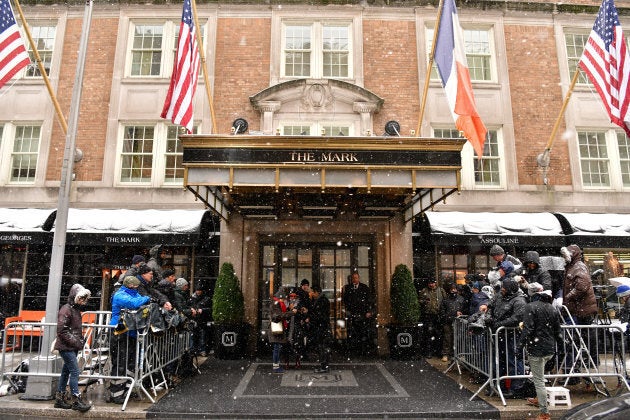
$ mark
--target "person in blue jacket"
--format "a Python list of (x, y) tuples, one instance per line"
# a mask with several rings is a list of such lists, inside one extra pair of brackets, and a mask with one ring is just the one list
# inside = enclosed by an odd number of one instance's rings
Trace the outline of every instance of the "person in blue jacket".
[[(112, 335), (111, 340), (110, 353), (112, 365), (111, 376), (129, 376), (135, 369), (136, 331), (122, 331), (115, 328)], [(120, 288), (114, 295), (112, 299), (112, 314), (110, 325), (117, 327), (119, 323), (121, 314), (121, 310), (126, 309), (135, 310), (150, 302), (151, 297), (139, 295), (138, 289), (140, 282), (137, 277), (128, 276), (123, 280), (123, 284)], [(109, 393), (109, 402), (119, 404), (123, 404), (125, 400), (125, 396), (130, 382), (126, 379), (115, 379), (110, 382)]]

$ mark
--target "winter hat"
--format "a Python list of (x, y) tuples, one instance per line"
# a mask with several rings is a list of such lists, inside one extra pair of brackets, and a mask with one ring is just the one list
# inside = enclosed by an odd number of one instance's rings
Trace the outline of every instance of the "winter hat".
[(511, 278), (508, 278), (504, 280), (503, 279), (502, 286), (506, 291), (508, 295), (511, 295), (518, 292), (519, 288), (518, 284), (515, 280)]
[(541, 295), (546, 297), (550, 299), (552, 298), (552, 291), (550, 290), (543, 290), (535, 293), (538, 295)]
[(170, 276), (174, 275), (175, 273), (174, 271), (170, 269), (167, 269), (163, 271), (162, 277), (165, 279), (169, 277)]
[(493, 245), (490, 250), (490, 256), (494, 256), (501, 255), (505, 254), (504, 250), (501, 246), (497, 245)]
[(136, 277), (132, 276), (126, 276), (123, 281), (123, 285), (126, 287), (134, 286), (138, 286), (140, 285), (140, 281)]
[(143, 264), (139, 266), (138, 270), (138, 274), (140, 274), (141, 275), (152, 271), (151, 267), (145, 264)]
[(140, 255), (134, 255), (132, 259), (132, 264), (134, 265), (139, 263), (144, 262), (146, 261), (144, 256)]
[(534, 251), (527, 251), (526, 255), (523, 261), (525, 263), (523, 264), (534, 263), (540, 266), (540, 257), (538, 252)]
[(514, 271), (514, 265), (509, 261), (503, 261), (499, 266), (499, 268), (503, 270), (505, 274), (503, 275), (507, 275)]
[(306, 285), (310, 285), (309, 281), (307, 279), (303, 279), (302, 281), (301, 279), (301, 286)]
[(188, 286), (188, 282), (186, 279), (182, 278), (178, 278), (175, 283), (177, 288), (183, 290), (183, 289), (187, 284)]
[(476, 289), (480, 290), (481, 289), (480, 282), (476, 281), (474, 282), (472, 282), (471, 287), (472, 289)]
[(540, 283), (536, 282), (532, 282), (534, 283), (529, 283), (528, 288), (528, 294), (530, 297), (534, 295), (536, 293), (542, 292), (543, 291), (543, 287)]
[(286, 288), (282, 287), (280, 287), (274, 296), (279, 299), (286, 299), (287, 297), (287, 292)]
[(630, 286), (626, 285), (621, 285), (617, 287), (616, 292), (618, 298), (625, 297), (630, 295)]

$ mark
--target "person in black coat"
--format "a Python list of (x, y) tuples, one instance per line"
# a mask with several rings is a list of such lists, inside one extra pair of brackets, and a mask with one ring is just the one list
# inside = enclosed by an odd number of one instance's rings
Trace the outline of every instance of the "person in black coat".
[(466, 303), (464, 298), (459, 294), (457, 285), (453, 284), (448, 287), (449, 292), (446, 298), (442, 300), (441, 313), (441, 318), (443, 321), (443, 334), (442, 357), (442, 362), (447, 362), (453, 355), (453, 342), (454, 338), (453, 323), (457, 317), (463, 315), (466, 310)]
[[(490, 303), (488, 309), (490, 316), (486, 321), (495, 331), (501, 327), (508, 328), (504, 331), (499, 332), (499, 372), (501, 376), (506, 375), (524, 375), (524, 369), (522, 357), (516, 357), (515, 348), (519, 337), (519, 333), (516, 328), (523, 319), (525, 306), (527, 302), (525, 297), (519, 288), (518, 283), (511, 277), (505, 277), (502, 282), (500, 292)], [(513, 379), (509, 381), (506, 380), (505, 385), (504, 396), (508, 398), (519, 398), (523, 397), (524, 388), (523, 390), (524, 381), (521, 379)]]
[(329, 372), (330, 343), (332, 336), (330, 329), (330, 303), (327, 297), (323, 294), (320, 286), (314, 285), (312, 288), (313, 300), (311, 305), (310, 320), (312, 331), (311, 335), (313, 346), (316, 350), (318, 355), (319, 368), (315, 370), (315, 373), (325, 373)]
[(346, 317), (348, 324), (348, 345), (350, 349), (366, 354), (373, 350), (374, 343), (373, 342), (374, 334), (373, 330), (374, 300), (371, 292), (369, 288), (366, 284), (360, 282), (360, 276), (358, 272), (353, 272), (351, 276), (351, 283), (344, 287), (342, 297), (346, 312)]
[[(84, 400), (79, 391), (78, 382), (80, 371), (77, 359), (78, 351), (83, 350), (85, 342), (82, 332), (82, 316), (81, 312), (87, 305), (91, 292), (79, 284), (74, 284), (71, 288), (68, 297), (68, 302), (60, 308), (57, 318), (57, 334), (54, 349), (58, 351), (63, 361), (63, 365), (58, 385), (54, 408), (71, 409), (83, 412), (87, 411), (91, 408), (91, 404)], [(68, 402), (65, 398), (66, 388), (69, 384), (72, 400)]]
[(528, 284), (537, 283), (543, 287), (543, 290), (553, 290), (553, 282), (551, 274), (545, 269), (540, 266), (540, 257), (537, 251), (528, 251), (524, 260), (524, 266), (526, 269), (522, 276), (524, 281), (519, 282), (522, 289), (526, 291), (528, 287)]
[(517, 352), (522, 352), (526, 346), (532, 375), (532, 381), (535, 387), (537, 397), (527, 399), (530, 404), (539, 406), (541, 413), (537, 419), (546, 420), (550, 418), (547, 406), (546, 392), (544, 382), (544, 366), (554, 355), (556, 344), (561, 345), (563, 341), (561, 329), (561, 320), (558, 312), (551, 304), (553, 299), (551, 290), (543, 290), (543, 286), (537, 283), (530, 283), (531, 302), (526, 305), (524, 311), (523, 331), (518, 342)]

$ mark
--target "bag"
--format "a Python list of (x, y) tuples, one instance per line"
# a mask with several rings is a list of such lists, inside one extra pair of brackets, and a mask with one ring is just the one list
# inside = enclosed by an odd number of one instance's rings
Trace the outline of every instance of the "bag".
[(60, 355), (59, 354), (59, 351), (55, 349), (57, 338), (56, 338), (52, 341), (51, 346), (50, 353), (56, 356)]
[(278, 335), (283, 334), (284, 330), (283, 329), (283, 325), (282, 321), (278, 322), (271, 322), (270, 325), (270, 329), (272, 334), (274, 335)]

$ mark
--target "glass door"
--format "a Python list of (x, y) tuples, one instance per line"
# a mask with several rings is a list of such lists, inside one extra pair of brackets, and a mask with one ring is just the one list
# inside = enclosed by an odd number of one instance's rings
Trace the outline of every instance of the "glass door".
[(349, 283), (351, 273), (355, 270), (359, 272), (362, 282), (366, 284), (374, 291), (371, 273), (371, 246), (363, 244), (358, 244), (318, 243), (314, 244), (304, 243), (278, 243), (262, 245), (261, 264), (262, 281), (259, 298), (262, 331), (268, 326), (268, 312), (271, 296), (281, 287), (298, 287), (303, 279), (309, 280), (310, 286), (319, 285), (331, 304), (330, 313), (331, 330), (336, 341), (344, 341), (347, 337), (345, 317), (345, 309), (342, 302), (343, 287)]

